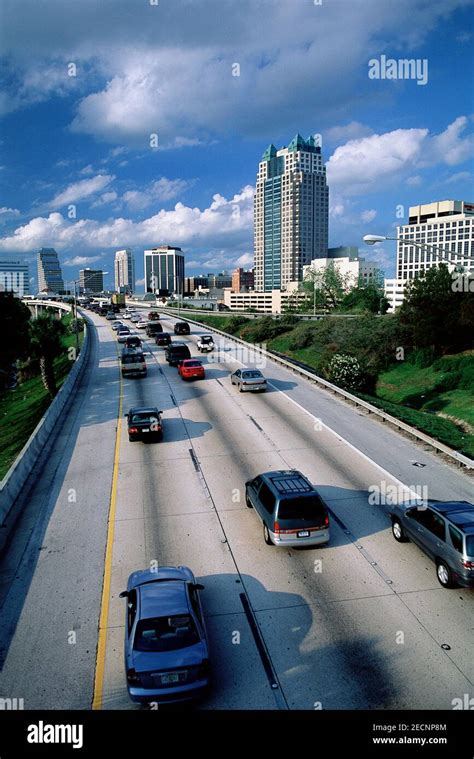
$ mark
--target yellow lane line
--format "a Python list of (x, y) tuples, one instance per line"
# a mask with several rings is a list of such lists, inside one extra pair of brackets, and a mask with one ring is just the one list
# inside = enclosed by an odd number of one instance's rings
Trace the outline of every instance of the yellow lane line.
[(105, 558), (99, 629), (92, 710), (98, 710), (102, 709), (104, 674), (105, 670), (106, 648), (112, 567), (112, 557), (115, 527), (117, 484), (118, 478), (123, 399), (123, 384), (119, 362), (119, 373), (120, 381), (118, 418), (116, 434), (111, 492), (109, 510)]

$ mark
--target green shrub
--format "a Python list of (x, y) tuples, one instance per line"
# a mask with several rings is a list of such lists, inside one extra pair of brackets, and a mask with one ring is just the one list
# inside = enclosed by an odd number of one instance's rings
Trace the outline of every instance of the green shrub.
[(412, 351), (409, 355), (407, 360), (412, 364), (417, 366), (421, 368), (425, 368), (432, 365), (436, 358), (436, 353), (432, 346), (422, 348)]
[(335, 354), (331, 360), (328, 367), (328, 375), (331, 382), (345, 389), (350, 390), (360, 389), (363, 384), (363, 374), (358, 360), (353, 356), (342, 354)]
[(458, 388), (460, 382), (463, 374), (459, 371), (452, 371), (445, 374), (436, 383), (434, 389), (437, 392), (444, 392), (454, 390)]

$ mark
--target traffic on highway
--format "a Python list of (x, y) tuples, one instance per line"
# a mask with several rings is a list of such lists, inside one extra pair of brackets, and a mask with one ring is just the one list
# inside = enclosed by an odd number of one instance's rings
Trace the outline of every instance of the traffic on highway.
[[(169, 705), (204, 710), (452, 709), (454, 700), (471, 691), (474, 678), (474, 526), (471, 478), (381, 423), (287, 369), (228, 338), (168, 314), (130, 308), (114, 321), (85, 309), (91, 343), (88, 368), (47, 460), (32, 474), (36, 478), (9, 549), (1, 564), (2, 614), (0, 692), (8, 697), (21, 696), (28, 709), (154, 709)], [(159, 323), (162, 331), (145, 328)]]

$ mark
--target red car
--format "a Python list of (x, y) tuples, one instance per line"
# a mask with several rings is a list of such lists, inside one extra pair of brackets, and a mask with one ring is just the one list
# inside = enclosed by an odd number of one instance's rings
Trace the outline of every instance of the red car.
[(198, 379), (203, 379), (205, 376), (205, 372), (204, 368), (202, 364), (199, 360), (193, 359), (186, 359), (179, 362), (178, 367), (178, 372), (183, 380)]

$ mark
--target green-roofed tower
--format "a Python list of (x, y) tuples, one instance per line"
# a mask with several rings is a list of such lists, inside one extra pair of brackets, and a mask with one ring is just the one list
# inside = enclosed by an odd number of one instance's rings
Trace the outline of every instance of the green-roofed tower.
[(272, 143), (266, 148), (259, 166), (254, 203), (254, 231), (255, 287), (256, 291), (270, 291), (274, 289), (286, 289), (289, 283), (301, 280), (303, 276), (303, 266), (308, 265), (313, 259), (326, 257), (328, 242), (328, 188), (326, 182), (326, 173), (318, 137), (312, 135), (306, 140), (298, 132), (287, 146), (277, 150)]

